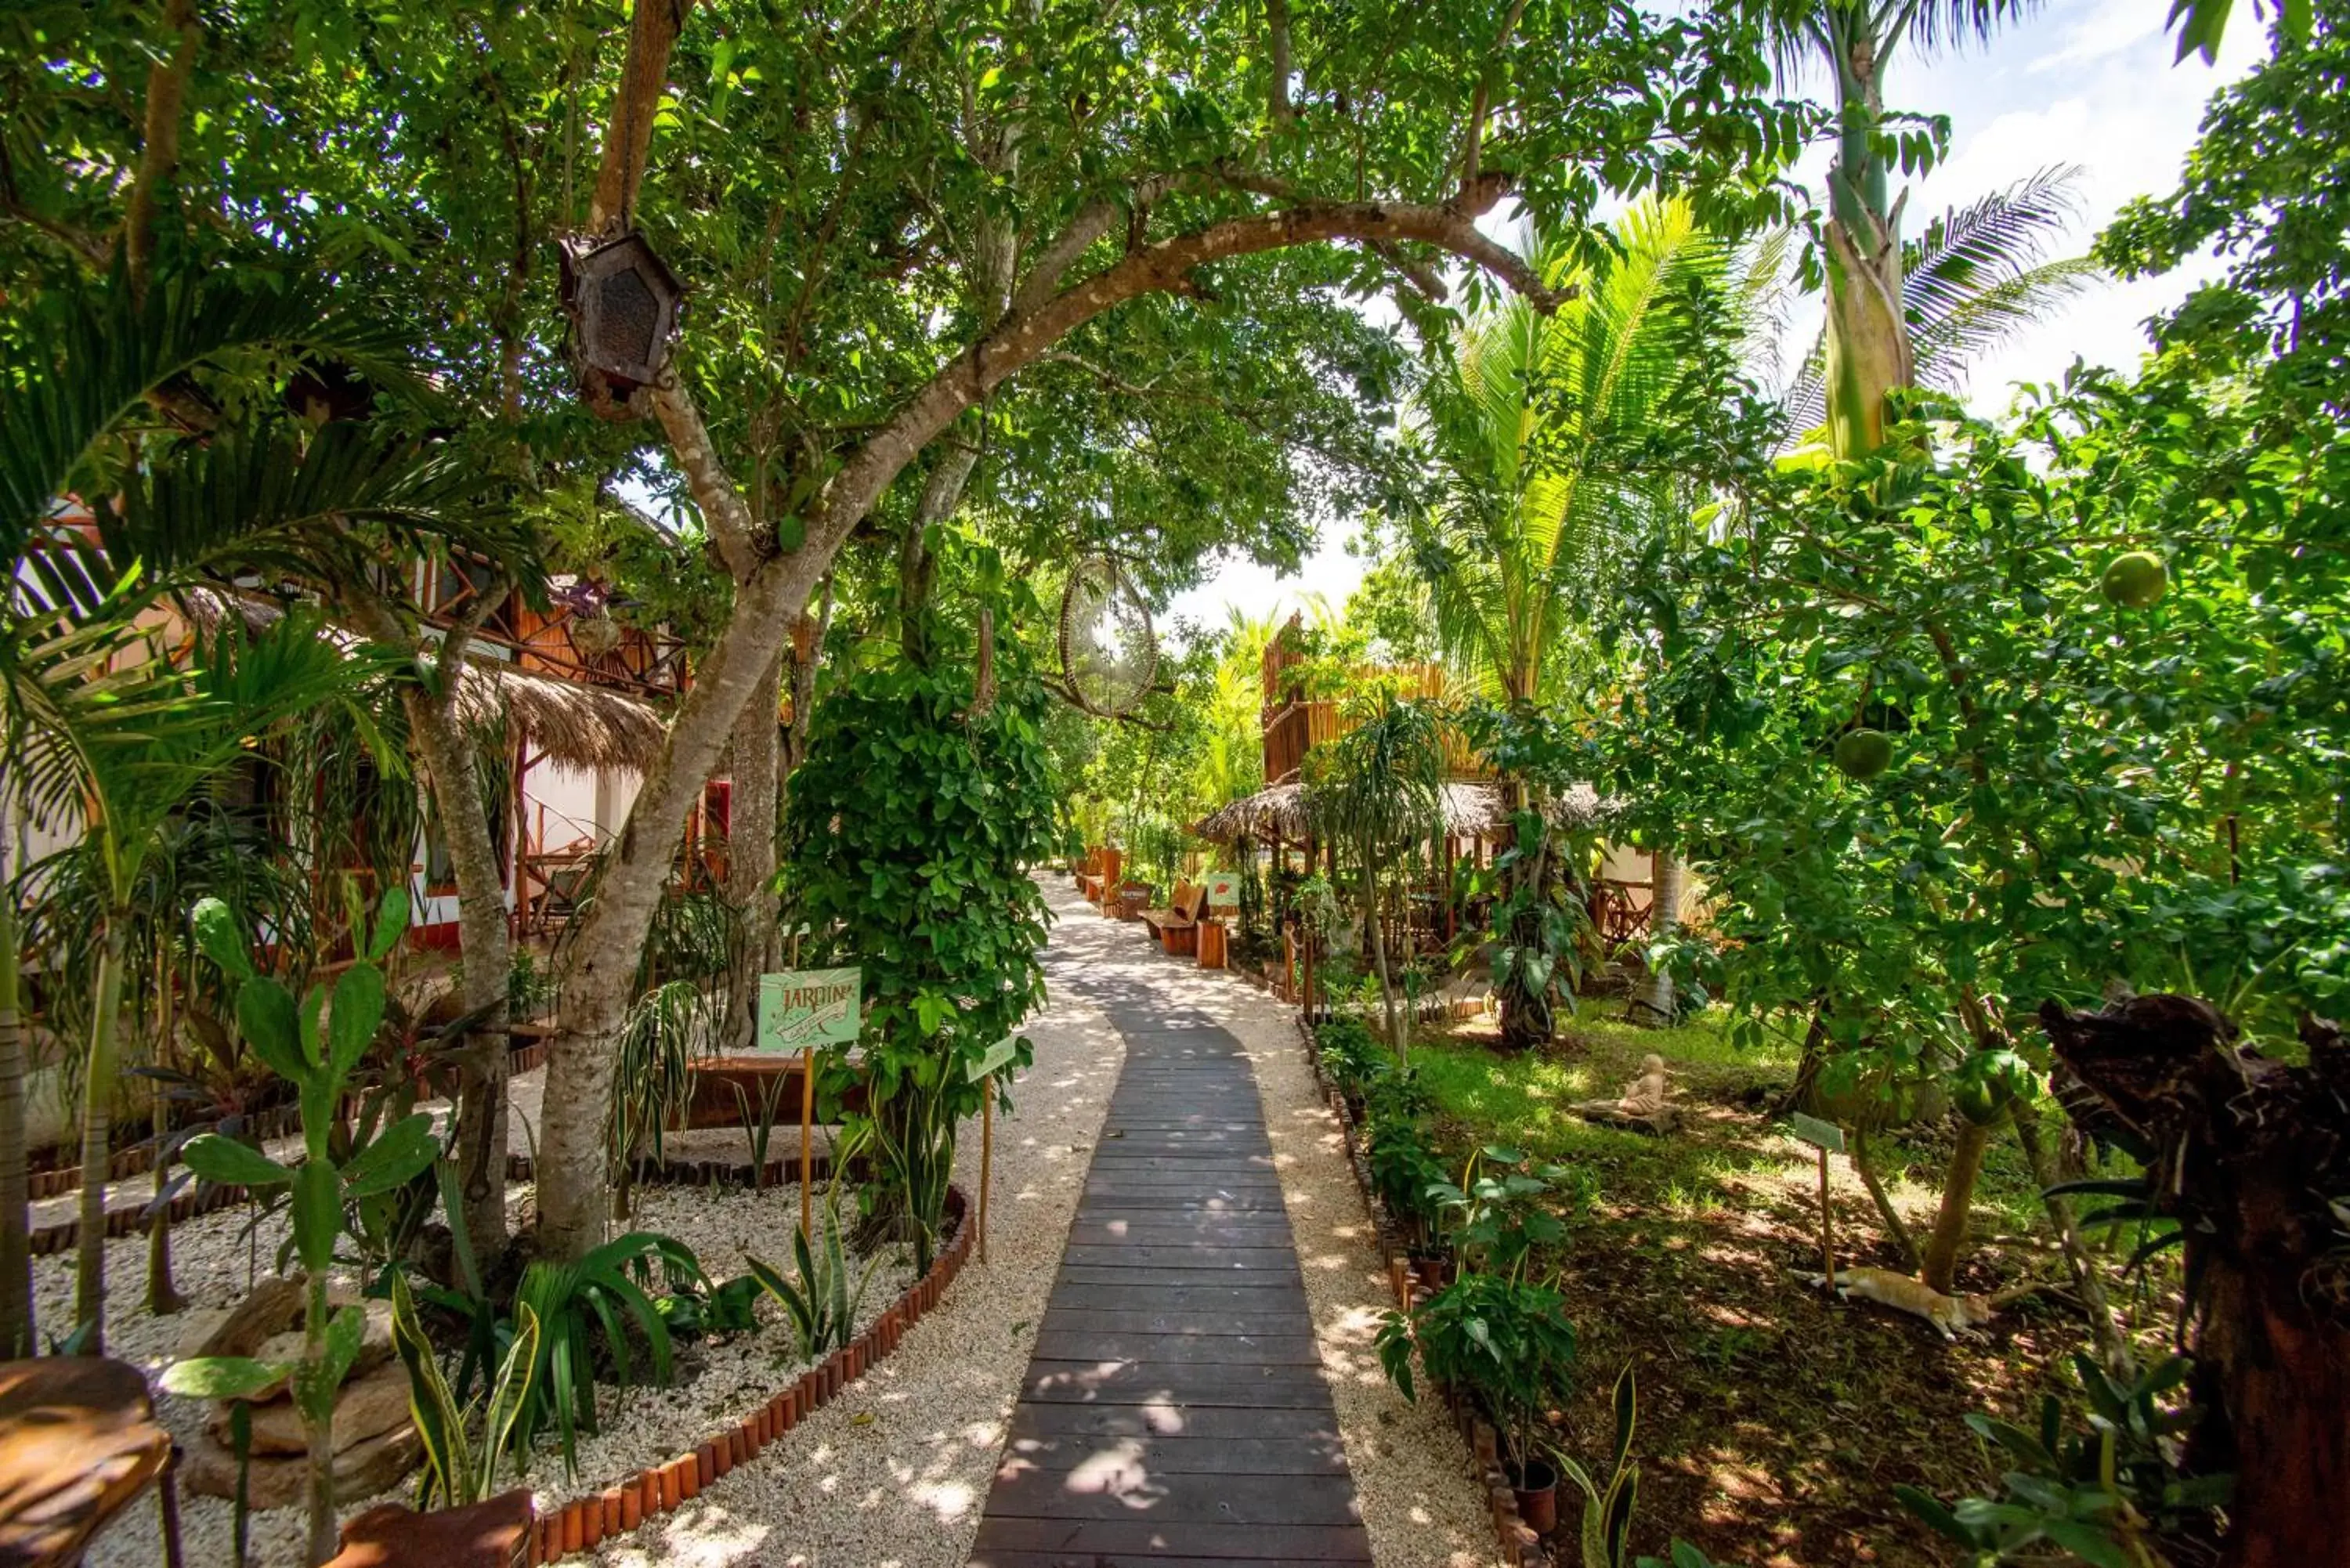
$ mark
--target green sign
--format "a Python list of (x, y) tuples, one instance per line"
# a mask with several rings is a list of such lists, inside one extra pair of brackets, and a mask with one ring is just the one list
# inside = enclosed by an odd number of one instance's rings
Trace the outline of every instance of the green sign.
[(1846, 1147), (1843, 1132), (1837, 1126), (1799, 1112), (1791, 1116), (1791, 1132), (1799, 1139), (1830, 1152), (1843, 1152)]
[(819, 1045), (854, 1043), (861, 1030), (861, 976), (858, 968), (768, 973), (760, 977), (755, 1049), (759, 1051), (795, 1054)]

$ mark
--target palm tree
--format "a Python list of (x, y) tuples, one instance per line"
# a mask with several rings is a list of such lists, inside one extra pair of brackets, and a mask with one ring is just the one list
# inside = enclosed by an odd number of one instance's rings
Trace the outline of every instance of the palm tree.
[(1370, 937), (1389, 1043), (1409, 1059), (1409, 1010), (1399, 1011), (1378, 912), (1379, 883), (1398, 857), (1429, 840), (1440, 823), (1446, 755), (1442, 726), (1436, 711), (1425, 703), (1390, 700), (1376, 691), (1354, 708), (1355, 727), (1311, 753), (1310, 811), (1320, 827), (1349, 850), (1359, 872), (1362, 914)]
[[(1902, 317), (1908, 332), (1917, 385), (1955, 391), (1973, 359), (2091, 286), (2105, 275), (2087, 257), (2045, 258), (2048, 246), (2077, 214), (2077, 166), (2052, 166), (1934, 219), (1918, 240), (1905, 243), (1902, 268)], [(1789, 431), (1799, 434), (1817, 428), (1828, 417), (1825, 328), (1784, 398)]]
[(1647, 461), (1642, 440), (1656, 431), (1679, 372), (1680, 305), (1692, 283), (1728, 284), (1733, 247), (1699, 226), (1685, 203), (1650, 202), (1635, 208), (1616, 227), (1621, 254), (1604, 271), (1569, 268), (1564, 241), (1538, 240), (1533, 251), (1547, 282), (1577, 291), (1549, 317), (1514, 298), (1471, 319), (1458, 333), (1451, 364), (1422, 393), (1420, 438), (1440, 479), (1436, 502), (1405, 522), (1403, 548), (1429, 589), (1440, 652), (1486, 691), (1512, 703), (1555, 697), (1575, 630), (1616, 583), (1622, 563), (1676, 506), (1677, 477)]
[(1905, 316), (1904, 250), (1898, 230), (1900, 213), (1890, 189), (1895, 141), (1907, 132), (1887, 118), (1882, 97), (1883, 75), (1894, 53), (1907, 42), (1927, 52), (1987, 39), (1998, 26), (2036, 9), (2040, 0), (1809, 0), (1803, 7), (1777, 14), (1782, 75), (1794, 76), (1805, 56), (1825, 62), (1836, 88), (1838, 145), (1829, 173), (1829, 217), (1826, 224), (1827, 321), (1825, 369), (1830, 441), (1838, 456), (1859, 456), (1881, 445), (1889, 394), (1917, 384), (1917, 345)]
[[(232, 566), (313, 581), (364, 579), (379, 555), (368, 524), (401, 538), (469, 527), (480, 479), (457, 458), (394, 431), (331, 425), (313, 433), (257, 414), (224, 420), (190, 440), (152, 428), (151, 399), (171, 385), (176, 408), (206, 406), (188, 387), (238, 379), (264, 348), (328, 356), (428, 409), (438, 401), (408, 366), (395, 323), (309, 284), (227, 269), (155, 277), (140, 291), (120, 273), (99, 287), (61, 286), (33, 306), (17, 356), (0, 367), (0, 410), (11, 439), (0, 447), (0, 535), (13, 571), (0, 615), (0, 724), (8, 741), (0, 809), (80, 822), (111, 912), (126, 910), (157, 836), (191, 793), (245, 753), (245, 742), (292, 712), (332, 700), (381, 671), (372, 656), (352, 657), (303, 615), (260, 637), (224, 627), (189, 668), (173, 664), (141, 621), (172, 593)], [(110, 1085), (128, 938), (126, 922), (110, 918), (99, 936), (84, 1085)], [(26, 1210), (14, 1186), (0, 1192), (0, 1342), (31, 1345), (32, 1324), (15, 1321)], [(84, 1181), (78, 1311), (102, 1335), (104, 1182)], [(26, 1163), (22, 1052), (0, 1020), (0, 1168)], [(103, 1092), (86, 1092), (82, 1134), (86, 1172), (106, 1169), (107, 1109)], [(72, 495), (112, 495), (91, 517), (98, 545), (47, 520)]]

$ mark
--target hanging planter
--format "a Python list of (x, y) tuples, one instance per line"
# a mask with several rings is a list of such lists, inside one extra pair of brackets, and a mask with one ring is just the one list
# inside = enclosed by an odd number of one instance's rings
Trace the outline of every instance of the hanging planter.
[(624, 629), (606, 612), (591, 615), (574, 615), (569, 623), (569, 639), (575, 650), (584, 660), (592, 663), (610, 655), (620, 646)]
[(572, 351), (579, 369), (583, 399), (598, 417), (618, 420), (632, 417), (629, 394), (655, 380), (667, 360), (683, 295), (682, 286), (639, 233), (624, 231), (608, 237), (573, 235), (562, 241), (562, 299), (570, 319)]

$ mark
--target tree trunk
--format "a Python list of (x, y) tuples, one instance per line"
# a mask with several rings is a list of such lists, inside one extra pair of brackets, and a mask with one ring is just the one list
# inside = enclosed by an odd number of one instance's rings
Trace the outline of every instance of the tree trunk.
[[(1669, 850), (1659, 849), (1652, 856), (1652, 907), (1650, 930), (1652, 943), (1669, 940), (1679, 928), (1679, 912), (1685, 888), (1685, 865)], [(1676, 999), (1670, 970), (1653, 963), (1640, 999), (1649, 1022), (1666, 1025), (1675, 1017)]]
[(733, 790), (731, 801), (726, 897), (735, 914), (736, 950), (727, 1032), (731, 1049), (746, 1053), (754, 1046), (756, 977), (766, 969), (777, 916), (777, 901), (772, 886), (776, 871), (775, 839), (781, 742), (778, 714), (783, 660), (781, 654), (771, 663), (735, 722), (730, 742)]
[(1958, 1138), (1951, 1156), (1937, 1220), (1927, 1243), (1920, 1277), (1929, 1288), (1951, 1294), (1956, 1268), (1963, 1251), (1972, 1197), (1991, 1136), (1991, 1129), (1960, 1116)]
[(110, 1167), (110, 1096), (116, 1085), (116, 1042), (125, 956), (124, 919), (119, 911), (109, 916), (96, 980), (89, 1049), (85, 1064), (80, 1136), (81, 1174), (77, 1262), (77, 1314), (78, 1325), (89, 1329), (85, 1354), (103, 1354), (108, 1176)]
[(19, 943), (13, 891), (8, 888), (5, 852), (0, 850), (0, 1358), (29, 1357), (37, 1346), (29, 1247), (29, 1194), (26, 1104), (27, 1054), (20, 1012)]
[(2117, 1324), (2092, 1255), (2081, 1234), (2068, 1197), (2046, 1193), (2065, 1179), (2054, 1151), (2049, 1148), (2032, 1113), (2021, 1104), (2011, 1106), (2011, 1116), (2036, 1182), (2043, 1190), (2043, 1201), (2072, 1272), (2101, 1363), (2116, 1376), (2129, 1376), (2135, 1362), (2127, 1341)]
[[(152, 1206), (148, 1238), (147, 1307), (152, 1316), (174, 1315), (187, 1304), (172, 1281), (170, 1214), (165, 1199), (172, 1161), (166, 1155), (170, 1135), (170, 1098), (161, 1078), (151, 1083), (151, 1102)], [(159, 941), (155, 961), (157, 1000), (155, 1066), (172, 1067), (173, 1036), (176, 1024), (172, 1008), (173, 979), (169, 941)]]
[(1856, 1127), (1851, 1144), (1851, 1159), (1899, 1255), (1899, 1265), (1903, 1272), (1915, 1273), (1920, 1266), (1920, 1252), (1907, 1222), (1891, 1202), (1874, 1167), (1870, 1153), (1869, 1134), (1866, 1127)]
[(1398, 1053), (1399, 1062), (1408, 1065), (1409, 1044), (1408, 1023), (1400, 1025), (1378, 904), (1377, 879), (1367, 864), (1364, 868), (1363, 917), (1366, 922), (1380, 988), (1388, 1042)]
[(2350, 1043), (2333, 1023), (2303, 1020), (2309, 1065), (2294, 1067), (2235, 1045), (2236, 1028), (2212, 1007), (2189, 997), (2153, 995), (2130, 999), (2097, 1013), (2069, 1012), (2051, 1002), (2040, 1014), (2059, 1056), (2146, 1147), (2148, 1186), (2161, 1212), (2179, 1220), (2185, 1237), (2188, 1307), (2199, 1389), (2217, 1394), (2189, 1446), (2191, 1458), (2236, 1473), (2222, 1568), (2343, 1568), (2350, 1563), (2350, 1535), (2340, 1528), (2344, 1479), (2350, 1469), (2350, 1277), (2328, 1198), (2350, 1189)]
[(509, 1057), (507, 996), (512, 959), (511, 938), (496, 848), (480, 785), (473, 748), (453, 711), (456, 681), (483, 677), (465, 669), (461, 649), (455, 665), (441, 671), (447, 687), (437, 701), (433, 694), (412, 687), (402, 695), (413, 736), (431, 778), (438, 816), (458, 888), (463, 1012), (484, 1015), (455, 1056), (459, 1077), (455, 1139), (465, 1226), (478, 1263), (500, 1251), (507, 1237), (505, 1211)]

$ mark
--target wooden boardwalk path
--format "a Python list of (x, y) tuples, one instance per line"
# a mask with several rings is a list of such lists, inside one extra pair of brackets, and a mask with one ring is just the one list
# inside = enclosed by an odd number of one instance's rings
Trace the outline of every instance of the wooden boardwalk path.
[(1370, 1563), (1371, 1556), (1319, 1362), (1302, 1279), (1251, 1065), (1239, 1042), (1205, 1014), (1179, 1005), (1182, 971), (1170, 965), (1164, 985), (1059, 976), (1106, 1009), (1127, 1051), (971, 1559), (973, 1568), (1243, 1568), (1251, 1563)]

